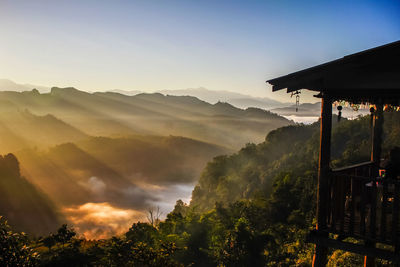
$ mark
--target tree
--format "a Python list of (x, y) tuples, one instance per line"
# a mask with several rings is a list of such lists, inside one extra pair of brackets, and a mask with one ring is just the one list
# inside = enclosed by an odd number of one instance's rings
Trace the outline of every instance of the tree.
[(56, 242), (55, 238), (53, 234), (50, 234), (50, 235), (42, 239), (42, 241), (43, 245), (47, 247), (49, 251), (50, 253), (51, 251), (51, 247), (55, 245), (56, 243)]
[(57, 234), (55, 235), (54, 236), (55, 241), (60, 242), (62, 243), (63, 247), (67, 243), (75, 236), (76, 236), (76, 233), (73, 228), (68, 228), (67, 224), (63, 224), (57, 231)]
[(187, 204), (185, 203), (180, 199), (176, 201), (176, 204), (173, 211), (171, 212), (175, 214), (180, 214), (182, 216), (186, 216), (187, 213), (189, 208)]
[(152, 226), (157, 227), (160, 222), (160, 220), (162, 213), (160, 210), (159, 206), (158, 205), (156, 209), (153, 207), (149, 208), (148, 211), (147, 217), (148, 221)]
[(143, 243), (153, 246), (157, 240), (158, 230), (152, 225), (147, 223), (143, 223), (137, 222), (139, 223), (134, 223), (127, 233), (125, 235), (128, 241), (129, 240), (130, 240), (134, 243), (142, 242)]
[(23, 233), (16, 233), (12, 231), (10, 227), (4, 219), (0, 215), (0, 266), (33, 266), (37, 265), (38, 259), (38, 253), (34, 252), (32, 248), (29, 245), (27, 236)]

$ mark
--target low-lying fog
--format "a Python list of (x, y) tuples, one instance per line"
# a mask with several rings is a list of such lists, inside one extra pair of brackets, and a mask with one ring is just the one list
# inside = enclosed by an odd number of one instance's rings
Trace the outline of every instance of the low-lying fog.
[[(90, 202), (80, 205), (73, 205), (64, 207), (62, 211), (65, 215), (67, 220), (72, 224), (77, 232), (88, 239), (98, 239), (107, 238), (113, 235), (118, 235), (126, 232), (133, 223), (138, 222), (147, 222), (148, 210), (159, 211), (160, 219), (165, 219), (166, 215), (173, 210), (177, 200), (179, 199), (189, 204), (194, 184), (176, 184), (168, 186), (162, 186), (147, 184), (143, 184), (140, 189), (145, 192), (141, 195), (145, 198), (147, 196), (154, 196), (148, 199), (143, 199), (146, 208), (142, 209), (136, 209), (120, 207), (114, 204), (107, 202)], [(93, 185), (94, 190), (103, 190), (105, 189), (97, 180)]]

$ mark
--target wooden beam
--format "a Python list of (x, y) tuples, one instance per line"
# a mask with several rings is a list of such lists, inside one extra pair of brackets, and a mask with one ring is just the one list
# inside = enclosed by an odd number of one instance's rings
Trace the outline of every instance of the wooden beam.
[(323, 246), (346, 251), (363, 255), (367, 254), (372, 256), (378, 258), (395, 262), (400, 262), (400, 254), (392, 252), (387, 250), (376, 248), (367, 247), (361, 244), (356, 244), (337, 240), (322, 236), (313, 230), (307, 237), (307, 242), (312, 243)]
[(324, 96), (321, 103), (320, 136), (319, 162), (318, 171), (318, 183), (317, 206), (317, 230), (326, 230), (326, 220), (327, 216), (326, 212), (327, 200), (329, 190), (328, 185), (328, 179), (331, 172), (330, 167), (331, 141), (332, 115), (332, 101), (328, 96)]
[[(371, 178), (374, 178), (378, 176), (381, 157), (382, 148), (381, 147), (382, 143), (383, 127), (383, 107), (382, 103), (377, 103), (375, 112), (370, 116), (373, 116), (372, 134), (371, 138), (372, 142), (371, 147), (371, 160), (374, 164), (371, 173)], [(371, 199), (370, 229), (371, 238), (375, 238), (376, 234), (376, 199)], [(364, 267), (375, 267), (375, 257), (372, 255), (365, 254), (364, 261)], [(371, 248), (375, 248), (375, 242), (366, 241), (366, 247)], [(376, 193), (376, 185), (374, 182), (372, 189), (374, 193)], [(372, 194), (375, 196), (376, 194)]]
[[(330, 173), (330, 157), (331, 139), (332, 117), (332, 100), (328, 95), (323, 95), (321, 106), (320, 131), (320, 143), (319, 156), (318, 179), (317, 208), (317, 226), (316, 224), (317, 231), (324, 231), (327, 227), (327, 211), (329, 188), (328, 181)], [(327, 256), (328, 250), (326, 246), (316, 244), (313, 260), (313, 266), (319, 267), (321, 266), (325, 266), (327, 262)]]
[[(383, 130), (383, 124), (384, 120), (383, 113), (383, 105), (381, 104), (377, 104), (376, 106), (376, 110), (373, 114), (373, 119), (372, 140), (371, 161), (375, 163), (375, 166), (379, 166), (381, 158), (381, 153), (382, 149), (381, 149)], [(377, 171), (379, 170), (374, 170)]]

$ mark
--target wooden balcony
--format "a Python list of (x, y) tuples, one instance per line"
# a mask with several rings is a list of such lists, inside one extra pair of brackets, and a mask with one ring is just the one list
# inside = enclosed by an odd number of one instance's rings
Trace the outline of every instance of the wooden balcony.
[[(286, 88), (288, 93), (296, 92), (303, 89), (319, 92), (316, 96), (321, 98), (320, 142), (318, 163), (317, 222), (315, 230), (311, 231), (308, 241), (316, 244), (313, 259), (313, 266), (323, 266), (327, 265), (328, 248), (340, 249), (365, 255), (364, 262), (367, 267), (375, 266), (375, 257), (387, 259), (400, 264), (399, 227), (398, 209), (399, 205), (399, 180), (379, 179), (378, 174), (382, 151), (381, 145), (383, 140), (383, 106), (387, 104), (396, 106), (400, 106), (400, 66), (398, 58), (400, 57), (400, 41), (361, 52), (310, 68), (291, 73), (268, 81), (272, 86), (273, 92)], [(347, 101), (351, 103), (367, 103), (375, 105), (376, 109), (371, 109), (371, 162), (331, 171), (330, 166), (331, 149), (332, 101)], [(362, 240), (364, 244), (357, 244), (341, 241), (347, 237), (352, 237)], [(390, 245), (388, 249), (382, 249), (379, 243)], [(338, 238), (332, 239), (330, 233), (337, 234)]]
[(330, 233), (338, 234), (338, 239), (343, 239), (349, 237), (393, 246), (398, 252), (400, 238), (399, 215), (400, 189), (400, 181), (388, 178), (374, 177), (374, 174), (378, 172), (374, 164), (370, 162), (360, 164), (332, 171), (329, 180), (329, 195), (326, 208), (327, 212), (326, 230)]

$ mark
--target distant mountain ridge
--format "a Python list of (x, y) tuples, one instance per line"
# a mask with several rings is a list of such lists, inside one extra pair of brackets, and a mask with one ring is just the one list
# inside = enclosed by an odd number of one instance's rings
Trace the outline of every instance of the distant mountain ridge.
[[(62, 88), (53, 87), (49, 93), (41, 93), (36, 90), (21, 92), (14, 92), (6, 91), (0, 92), (0, 103), (6, 103), (0, 107), (0, 111), (14, 112), (18, 110), (27, 110), (35, 116), (44, 116), (49, 114), (78, 130), (84, 135), (99, 136), (121, 136), (135, 134), (167, 135), (182, 136), (222, 145), (231, 148), (237, 148), (249, 142), (261, 142), (269, 131), (278, 127), (290, 124), (288, 120), (267, 111), (253, 108), (241, 109), (227, 103), (219, 102), (211, 104), (190, 96), (166, 96), (159, 93), (147, 94), (143, 93), (133, 96), (127, 96), (119, 93), (103, 92), (90, 93), (78, 90), (72, 87)], [(28, 132), (23, 130), (23, 134)]]
[(141, 93), (145, 93), (143, 91), (137, 90), (124, 90), (118, 89), (115, 89), (111, 90), (107, 90), (107, 92), (117, 93), (129, 96), (133, 96)]
[(273, 108), (287, 106), (289, 103), (284, 103), (265, 97), (256, 97), (248, 95), (226, 91), (214, 91), (202, 87), (198, 88), (193, 88), (177, 90), (165, 90), (157, 91), (163, 94), (181, 96), (187, 95), (196, 97), (200, 99), (210, 103), (223, 102), (227, 102), (237, 107), (242, 108), (255, 107), (269, 110)]
[[(257, 97), (249, 95), (227, 91), (222, 90), (220, 91), (207, 89), (203, 87), (193, 88), (170, 90), (159, 90), (154, 93), (160, 93), (165, 95), (182, 96), (193, 96), (201, 100), (214, 104), (218, 102), (227, 102), (237, 107), (242, 108), (254, 107), (269, 110), (275, 108), (291, 105), (288, 103), (283, 103), (267, 97)], [(38, 90), (41, 93), (49, 93), (52, 88), (44, 86), (28, 84), (20, 84), (8, 79), (0, 79), (0, 91), (13, 91), (17, 92), (30, 91), (34, 89)], [(129, 96), (132, 96), (146, 92), (139, 90), (131, 90), (113, 89), (105, 91), (108, 92), (117, 93)]]
[[(290, 105), (290, 103), (284, 103), (271, 99), (267, 97), (258, 97), (227, 91), (221, 91), (209, 90), (200, 86), (199, 88), (194, 88), (171, 90), (160, 90), (155, 93), (160, 93), (164, 95), (181, 96), (192, 96), (209, 103), (214, 104), (218, 102), (227, 102), (237, 107), (242, 108), (254, 107), (268, 110), (279, 107), (284, 107)], [(120, 93), (125, 95), (132, 96), (139, 94), (144, 93), (143, 91), (133, 90), (134, 91), (126, 90), (121, 90), (115, 89), (108, 92)]]
[(0, 91), (17, 91), (15, 92), (29, 91), (33, 89), (37, 89), (39, 92), (44, 93), (48, 92), (50, 91), (50, 87), (42, 86), (38, 85), (26, 84), (19, 84), (7, 79), (0, 79)]

